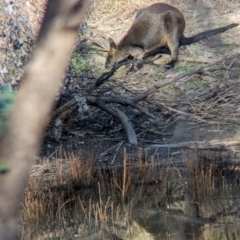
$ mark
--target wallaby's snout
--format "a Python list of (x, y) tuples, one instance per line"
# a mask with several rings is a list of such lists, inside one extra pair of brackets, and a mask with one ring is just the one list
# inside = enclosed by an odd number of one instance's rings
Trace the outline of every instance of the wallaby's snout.
[(116, 61), (117, 63), (117, 57), (116, 59), (118, 48), (116, 44), (112, 38), (109, 38), (108, 40), (110, 47), (110, 48), (107, 54), (105, 64), (105, 68), (109, 68), (113, 66)]

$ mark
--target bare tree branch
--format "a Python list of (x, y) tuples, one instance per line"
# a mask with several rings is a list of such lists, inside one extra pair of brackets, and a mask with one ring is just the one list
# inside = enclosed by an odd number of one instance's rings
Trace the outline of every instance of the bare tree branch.
[(111, 106), (109, 106), (102, 101), (97, 98), (91, 96), (87, 98), (90, 103), (109, 113), (120, 121), (127, 135), (128, 142), (131, 144), (136, 145), (138, 144), (136, 135), (131, 123), (126, 114), (121, 111), (118, 109)]
[[(147, 111), (147, 110), (133, 102), (128, 98), (120, 96), (108, 95), (104, 95), (106, 96), (98, 96), (96, 97), (96, 101), (102, 101), (106, 103), (116, 103), (120, 104), (124, 106), (128, 106), (129, 105), (137, 109), (144, 114), (149, 118), (150, 118), (156, 121), (159, 121), (159, 118), (158, 118), (152, 114)], [(88, 100), (88, 97), (87, 98)], [(91, 104), (91, 101), (90, 102)]]
[(40, 138), (48, 121), (49, 115), (53, 105), (55, 96), (61, 84), (61, 80), (63, 77), (66, 66), (71, 54), (76, 36), (76, 31), (83, 16), (89, 2), (88, 0), (49, 0), (47, 4), (46, 12), (32, 59), (25, 71), (22, 86), (20, 90), (12, 112), (8, 120), (5, 132), (0, 147), (0, 168), (5, 165), (5, 171), (0, 172), (0, 239), (6, 240), (17, 239), (17, 217), (19, 206), (32, 163), (33, 158), (36, 153)]
[(121, 66), (131, 64), (129, 63), (134, 63), (135, 61), (136, 60), (127, 61), (127, 59), (125, 59), (123, 60), (118, 63), (114, 64), (114, 65), (110, 71), (104, 73), (96, 80), (94, 88), (89, 90), (90, 91), (91, 91), (96, 88), (100, 86), (107, 80), (112, 76), (114, 75), (114, 74)]
[(195, 141), (178, 143), (168, 144), (156, 144), (149, 146), (152, 148), (190, 148), (207, 149), (215, 147), (220, 148), (225, 148), (233, 146), (238, 146), (240, 145), (240, 141), (234, 140), (226, 141), (222, 141), (212, 140), (210, 141)]

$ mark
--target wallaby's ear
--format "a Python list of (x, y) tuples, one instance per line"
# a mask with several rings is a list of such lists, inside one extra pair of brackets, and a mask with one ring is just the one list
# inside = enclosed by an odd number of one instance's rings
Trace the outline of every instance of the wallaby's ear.
[(112, 38), (108, 38), (108, 41), (110, 45), (110, 49), (112, 49), (117, 50), (117, 46), (113, 39)]

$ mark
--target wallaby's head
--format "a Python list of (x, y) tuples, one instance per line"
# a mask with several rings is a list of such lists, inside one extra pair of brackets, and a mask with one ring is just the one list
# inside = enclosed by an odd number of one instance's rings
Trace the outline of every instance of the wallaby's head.
[(117, 56), (118, 56), (118, 48), (116, 44), (112, 38), (109, 38), (108, 41), (110, 45), (110, 48), (107, 54), (105, 64), (105, 68), (109, 68), (113, 66), (115, 62), (117, 62), (119, 60)]

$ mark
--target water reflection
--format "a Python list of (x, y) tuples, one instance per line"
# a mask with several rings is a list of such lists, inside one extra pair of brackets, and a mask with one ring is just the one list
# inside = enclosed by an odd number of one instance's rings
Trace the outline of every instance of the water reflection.
[(196, 239), (200, 239), (201, 232), (199, 227), (203, 225), (203, 223), (202, 222), (187, 218), (182, 215), (171, 214), (162, 212), (159, 212), (152, 216), (146, 218), (142, 217), (136, 220), (139, 225), (146, 229), (146, 231), (150, 233), (154, 238), (155, 239), (161, 239), (165, 240), (173, 239), (171, 240)]
[(185, 154), (185, 164), (187, 171), (187, 181), (181, 191), (177, 192), (165, 210), (159, 209), (153, 212), (152, 210), (141, 212), (140, 217), (136, 217), (135, 221), (156, 239), (170, 240), (190, 240), (194, 239), (199, 240), (240, 239), (240, 233), (239, 229), (240, 225), (240, 202), (239, 179), (239, 165), (238, 161), (234, 161), (229, 157), (228, 152), (224, 151), (223, 152), (214, 150), (213, 151), (209, 150), (200, 151), (197, 155), (194, 152), (195, 162), (191, 151), (190, 158), (187, 157), (189, 153)]
[(225, 218), (213, 220), (207, 219), (193, 219), (186, 217), (182, 214), (167, 213), (160, 211), (151, 216), (144, 216), (140, 217), (135, 221), (149, 233), (150, 233), (153, 238), (151, 239), (172, 240), (204, 240), (235, 239), (240, 239), (240, 234), (239, 229), (240, 225), (239, 221), (239, 217), (237, 214), (233, 215), (231, 221), (227, 215)]
[[(101, 172), (92, 162), (89, 166), (75, 160), (72, 164), (64, 166), (58, 163), (50, 169), (56, 169), (57, 178), (47, 178), (49, 185), (46, 189), (46, 179), (42, 178), (30, 184), (27, 190), (21, 216), (22, 225), (21, 232), (21, 239), (105, 239), (128, 240), (138, 239), (151, 240), (156, 239), (165, 240), (199, 240), (240, 239), (240, 216), (239, 163), (225, 151), (212, 151), (208, 150), (199, 152), (187, 151), (182, 152), (183, 162), (178, 165), (170, 161), (156, 163), (147, 161), (138, 165), (129, 164), (123, 167)], [(70, 168), (72, 174), (70, 180), (66, 170)]]

